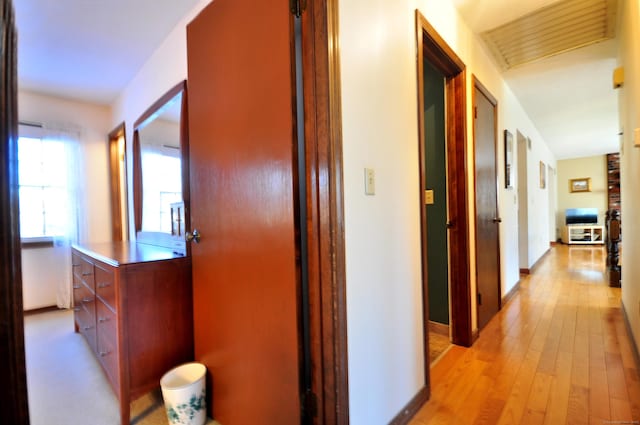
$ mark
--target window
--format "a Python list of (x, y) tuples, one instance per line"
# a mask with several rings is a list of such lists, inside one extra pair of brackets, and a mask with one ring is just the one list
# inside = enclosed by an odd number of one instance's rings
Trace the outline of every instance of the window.
[(181, 161), (179, 156), (171, 149), (154, 148), (146, 145), (141, 154), (142, 168), (143, 174), (142, 178), (144, 190), (142, 231), (157, 231), (171, 233), (171, 203), (182, 201), (182, 192)]
[(49, 239), (53, 237), (65, 235), (67, 230), (68, 204), (67, 183), (67, 160), (64, 142), (30, 137), (20, 137), (18, 143), (20, 218), (20, 231), (22, 239)]

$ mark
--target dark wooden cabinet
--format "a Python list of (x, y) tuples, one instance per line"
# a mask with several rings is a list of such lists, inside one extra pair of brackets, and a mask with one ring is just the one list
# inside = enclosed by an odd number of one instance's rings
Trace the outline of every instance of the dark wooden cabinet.
[(128, 242), (116, 242), (74, 246), (72, 252), (73, 288), (75, 329), (84, 336), (100, 363), (120, 402), (122, 424), (129, 424), (130, 402), (158, 386), (161, 376), (176, 365), (193, 360), (193, 309), (190, 258), (176, 255), (169, 249)]

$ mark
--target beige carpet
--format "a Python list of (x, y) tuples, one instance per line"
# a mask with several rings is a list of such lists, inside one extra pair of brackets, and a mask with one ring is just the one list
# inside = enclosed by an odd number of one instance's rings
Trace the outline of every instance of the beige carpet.
[[(119, 425), (119, 404), (99, 364), (81, 335), (73, 332), (73, 313), (69, 310), (60, 310), (43, 313), (25, 315), (25, 339), (29, 404), (31, 425)], [(131, 404), (131, 424), (147, 425), (168, 424), (159, 389), (142, 397)], [(209, 421), (211, 425), (216, 421)]]

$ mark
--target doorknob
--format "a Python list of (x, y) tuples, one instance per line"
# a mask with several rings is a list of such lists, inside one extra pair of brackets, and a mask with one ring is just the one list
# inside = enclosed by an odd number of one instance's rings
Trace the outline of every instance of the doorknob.
[(186, 232), (185, 236), (185, 240), (188, 242), (192, 242), (199, 243), (201, 238), (201, 236), (198, 230), (196, 229), (195, 229), (191, 232)]
[(496, 217), (494, 219), (493, 217), (493, 222), (496, 223), (501, 223), (502, 220), (500, 219), (502, 218)]
[(446, 224), (446, 228), (449, 229), (453, 228), (454, 226), (453, 222), (449, 221)]

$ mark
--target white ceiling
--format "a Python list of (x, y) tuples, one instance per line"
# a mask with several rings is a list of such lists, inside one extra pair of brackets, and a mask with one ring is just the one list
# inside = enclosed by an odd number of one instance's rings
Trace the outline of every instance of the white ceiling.
[[(182, 17), (196, 4), (198, 0), (14, 0), (19, 38), (19, 86), (24, 89), (104, 104), (111, 103)], [(616, 41), (608, 41), (506, 71), (504, 76), (542, 136), (558, 159), (603, 154), (619, 150), (617, 92), (612, 89), (611, 75), (616, 65)], [(491, 29), (558, 0), (453, 0), (462, 16), (476, 33)]]
[[(617, 65), (617, 43), (614, 39), (564, 53), (504, 71), (503, 76), (557, 159), (566, 159), (617, 152), (619, 148), (618, 92), (613, 89), (612, 74)], [(553, 3), (558, 0), (453, 0), (463, 18), (477, 34), (498, 26)]]
[(183, 16), (196, 4), (197, 0), (13, 0), (18, 32), (18, 75), (20, 88), (104, 104), (111, 103)]

